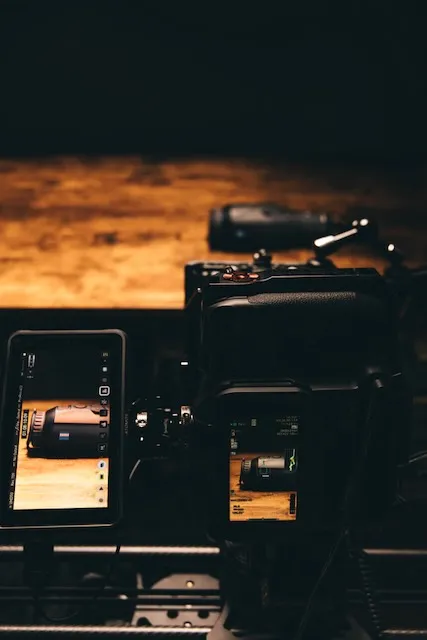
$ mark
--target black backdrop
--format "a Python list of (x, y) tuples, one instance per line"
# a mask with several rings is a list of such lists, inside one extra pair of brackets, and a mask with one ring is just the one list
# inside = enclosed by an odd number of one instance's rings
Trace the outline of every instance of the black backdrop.
[(419, 3), (419, 13), (391, 13), (386, 6), (369, 3), (369, 12), (364, 13), (346, 3), (334, 10), (319, 2), (316, 10), (301, 10), (282, 3), (231, 3), (227, 5), (170, 3), (173, 9), (168, 11), (162, 2), (40, 2), (1, 2), (0, 7), (0, 154), (60, 152), (133, 152), (188, 155), (192, 153), (273, 154), (288, 158), (353, 161), (422, 161), (426, 152), (427, 75), (424, 23)]

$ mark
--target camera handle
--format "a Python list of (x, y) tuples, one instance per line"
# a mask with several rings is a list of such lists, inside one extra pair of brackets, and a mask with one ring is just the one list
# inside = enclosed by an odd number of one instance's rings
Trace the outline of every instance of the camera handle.
[(313, 244), (316, 259), (309, 261), (316, 266), (331, 266), (331, 261), (326, 257), (333, 254), (346, 245), (355, 243), (368, 245), (378, 256), (389, 261), (389, 265), (384, 271), (384, 278), (398, 300), (401, 328), (405, 325), (410, 332), (414, 320), (412, 300), (418, 296), (422, 298), (423, 290), (427, 282), (427, 266), (410, 270), (404, 263), (404, 256), (394, 243), (387, 243), (380, 239), (376, 223), (366, 217), (353, 220), (349, 228), (334, 235), (329, 235), (315, 240)]
[(365, 217), (353, 220), (349, 228), (334, 235), (330, 235), (319, 238), (314, 241), (313, 246), (315, 254), (317, 260), (322, 261), (337, 251), (344, 246), (353, 243), (367, 244), (382, 257), (386, 259), (390, 262), (390, 269), (394, 271), (407, 271), (403, 264), (404, 256), (393, 243), (384, 243), (379, 237), (377, 224)]

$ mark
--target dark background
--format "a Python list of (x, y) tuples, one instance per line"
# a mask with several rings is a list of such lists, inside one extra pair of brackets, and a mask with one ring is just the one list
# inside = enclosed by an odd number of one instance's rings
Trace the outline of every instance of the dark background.
[(93, 349), (84, 346), (79, 350), (61, 349), (50, 350), (44, 349), (34, 350), (36, 357), (33, 380), (25, 378), (23, 400), (53, 400), (58, 403), (62, 401), (71, 400), (75, 401), (80, 400), (99, 404), (98, 391), (100, 384), (101, 352), (99, 348)]
[(323, 2), (311, 9), (273, 3), (229, 3), (224, 10), (213, 3), (186, 4), (174, 3), (170, 11), (158, 2), (14, 2), (0, 4), (0, 155), (40, 153), (129, 153), (177, 155), (205, 154), (274, 155), (288, 159), (371, 163), (376, 162), (421, 163), (426, 157), (425, 115), (427, 111), (425, 26), (421, 8), (411, 14), (399, 7), (399, 13), (393, 13), (386, 4), (370, 4), (366, 13), (346, 2), (333, 8)]

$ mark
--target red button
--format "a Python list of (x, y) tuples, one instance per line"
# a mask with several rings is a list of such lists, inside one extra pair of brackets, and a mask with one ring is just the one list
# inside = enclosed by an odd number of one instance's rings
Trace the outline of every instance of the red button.
[(233, 281), (240, 282), (249, 280), (248, 279), (248, 274), (245, 272), (237, 272), (233, 274)]

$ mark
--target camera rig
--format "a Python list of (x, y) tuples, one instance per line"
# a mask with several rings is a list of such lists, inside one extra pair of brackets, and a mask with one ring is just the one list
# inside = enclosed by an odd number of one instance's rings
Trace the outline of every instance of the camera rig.
[[(405, 300), (415, 291), (408, 284), (421, 281), (424, 271), (409, 272), (395, 247), (380, 245), (392, 263), (383, 278), (373, 270), (339, 270), (328, 258), (332, 251), (350, 241), (373, 239), (369, 226), (360, 221), (348, 230), (315, 244), (315, 257), (305, 265), (275, 265), (266, 251), (257, 251), (253, 263), (193, 263), (186, 266), (186, 322), (179, 325), (188, 338), (186, 350), (166, 349), (144, 374), (134, 366), (128, 424), (130, 484), (128, 490), (128, 524), (136, 533), (116, 556), (111, 538), (102, 546), (72, 547), (69, 541), (57, 551), (72, 562), (97, 548), (105, 566), (94, 575), (81, 571), (79, 587), (87, 588), (80, 606), (69, 606), (60, 629), (53, 627), (58, 636), (74, 632), (69, 625), (97, 621), (94, 604), (111, 609), (110, 621), (118, 618), (138, 627), (138, 634), (153, 634), (153, 623), (160, 638), (169, 633), (175, 620), (174, 635), (229, 637), (233, 630), (240, 630), (240, 636), (302, 637), (310, 613), (330, 636), (354, 624), (347, 614), (349, 605), (357, 611), (366, 596), (366, 606), (371, 616), (373, 637), (385, 628), (377, 609), (378, 591), (369, 561), (379, 549), (378, 536), (386, 522), (391, 531), (408, 505), (399, 504), (399, 517), (391, 507), (398, 493), (398, 467), (406, 462), (409, 444), (410, 401), (400, 356), (397, 318), (408, 318)], [(318, 483), (322, 476), (327, 482), (322, 491), (329, 501), (318, 500), (316, 515), (296, 532), (281, 533), (282, 541), (272, 539), (230, 542), (211, 531), (212, 538), (203, 537), (218, 506), (214, 497), (219, 475), (214, 471), (220, 423), (235, 417), (256, 396), (251, 409), (262, 411), (266, 386), (269, 403), (282, 410), (277, 390), (303, 395), (315, 420), (311, 461), (332, 460), (333, 464), (312, 467), (309, 475)], [(180, 536), (196, 547), (161, 547), (165, 529), (180, 518), (191, 528), (198, 519), (200, 535)], [(259, 469), (267, 470), (267, 477), (287, 466), (281, 457), (256, 456), (241, 474), (251, 482)], [(135, 346), (135, 362), (143, 352), (137, 339), (141, 331), (140, 318), (123, 315), (123, 323)], [(147, 514), (158, 511), (162, 522), (156, 533), (157, 546), (141, 545), (148, 527)], [(145, 581), (135, 584), (121, 567), (129, 558)], [(182, 559), (201, 559), (202, 573), (184, 574)], [(39, 608), (36, 613), (36, 623), (58, 624), (58, 617)], [(94, 624), (93, 632), (126, 635), (126, 630)], [(361, 591), (349, 567), (352, 562), (360, 567), (363, 585)], [(326, 515), (323, 529), (312, 536), (322, 504)], [(176, 565), (174, 582), (161, 582), (169, 564)], [(312, 602), (322, 582), (321, 610), (313, 611)], [(42, 597), (49, 610), (59, 604), (47, 590)], [(350, 575), (349, 597), (344, 597), (342, 572)], [(153, 479), (163, 487), (163, 501), (153, 491)], [(164, 499), (173, 484), (177, 501)], [(104, 588), (114, 574), (116, 583), (111, 590)], [(87, 324), (96, 321), (96, 315), (79, 320)], [(11, 557), (20, 550), (15, 547), (3, 552)], [(136, 398), (142, 381), (147, 392)], [(203, 580), (204, 570), (218, 581)], [(327, 628), (331, 616), (340, 622)], [(162, 559), (156, 574), (154, 558)], [(224, 560), (221, 567), (216, 563), (220, 552)], [(134, 604), (139, 615), (128, 614)], [(169, 600), (162, 588), (172, 589)], [(285, 576), (300, 576), (290, 582)], [(83, 634), (84, 626), (74, 628)], [(161, 333), (161, 318), (156, 329)]]

